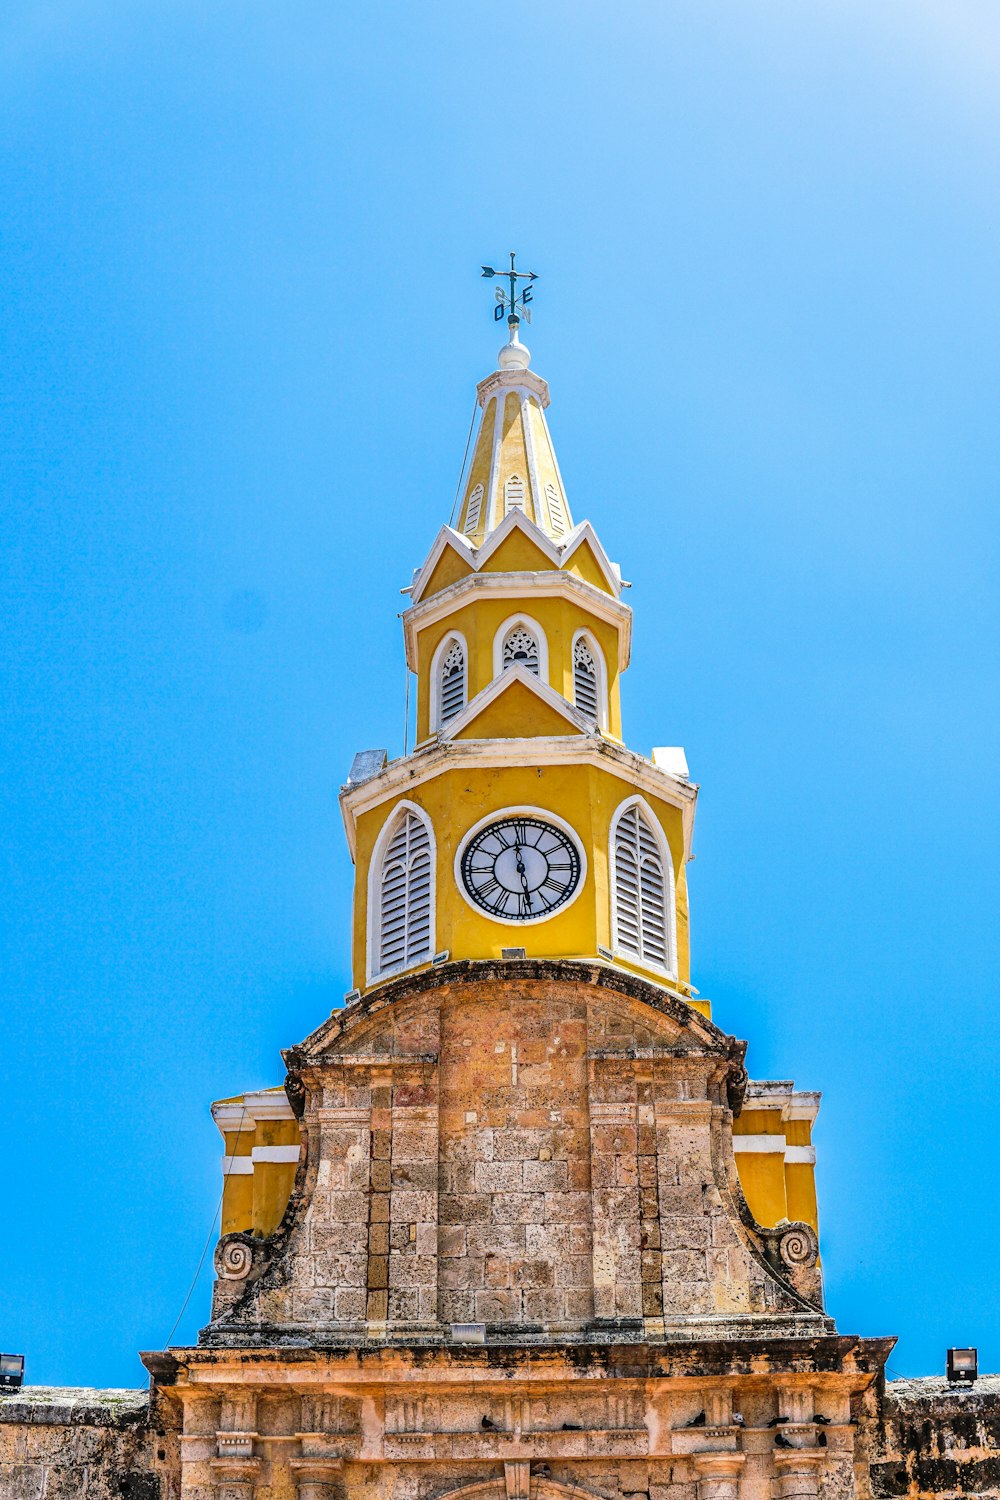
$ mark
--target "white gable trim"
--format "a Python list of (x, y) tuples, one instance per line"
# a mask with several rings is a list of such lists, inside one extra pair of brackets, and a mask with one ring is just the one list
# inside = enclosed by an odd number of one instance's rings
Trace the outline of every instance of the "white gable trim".
[(560, 549), (548, 536), (546, 532), (522, 511), (514, 509), (507, 513), (491, 532), (476, 553), (474, 565), (478, 571), (493, 555), (515, 528), (521, 530), (529, 540), (539, 548), (555, 568), (559, 568), (561, 563)]
[[(593, 726), (548, 683), (523, 667), (515, 666), (495, 676), (488, 686), (469, 702), (464, 710), (441, 729), (438, 736), (441, 742), (452, 740), (517, 681), (528, 688), (546, 704), (560, 714), (572, 728), (586, 735), (594, 734)], [(518, 621), (524, 617), (512, 617)]]
[(461, 533), (446, 524), (438, 533), (426, 560), (416, 573), (410, 591), (412, 602), (417, 603), (425, 586), (429, 582), (437, 563), (449, 545), (464, 562), (474, 569), (476, 565), (476, 553), (470, 541)]
[(575, 552), (586, 541), (590, 544), (599, 567), (609, 584), (615, 597), (619, 597), (622, 587), (620, 570), (609, 559), (590, 522), (585, 519), (576, 526), (564, 543), (561, 555), (561, 566), (565, 568)]

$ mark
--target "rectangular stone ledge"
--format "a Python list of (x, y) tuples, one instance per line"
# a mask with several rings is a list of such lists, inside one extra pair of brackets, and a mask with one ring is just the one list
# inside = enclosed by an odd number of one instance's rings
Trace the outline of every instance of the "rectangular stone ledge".
[(149, 1419), (149, 1390), (41, 1387), (27, 1386), (6, 1395), (0, 1395), (0, 1423), (72, 1426), (125, 1427), (140, 1426)]
[(647, 1429), (591, 1429), (572, 1430), (546, 1430), (516, 1434), (496, 1430), (464, 1432), (388, 1433), (383, 1434), (383, 1456), (385, 1460), (449, 1459), (482, 1462), (517, 1459), (578, 1459), (596, 1457), (622, 1458), (645, 1457), (649, 1452), (649, 1435)]

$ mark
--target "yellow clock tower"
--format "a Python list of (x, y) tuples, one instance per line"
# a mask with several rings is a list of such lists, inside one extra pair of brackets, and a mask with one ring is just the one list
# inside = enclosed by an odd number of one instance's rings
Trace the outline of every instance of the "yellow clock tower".
[(438, 960), (499, 959), (505, 950), (521, 948), (527, 958), (585, 958), (632, 970), (700, 1006), (690, 989), (686, 862), (689, 858), (696, 794), (680, 749), (657, 750), (649, 761), (624, 744), (619, 683), (630, 661), (631, 616), (620, 573), (586, 519), (575, 523), (546, 420), (549, 386), (534, 373), (514, 316), (495, 371), (478, 385), (480, 421), (456, 526), (443, 525), (411, 584), (404, 620), (407, 662), (417, 679), (417, 742), (413, 753), (389, 764), (377, 751), (358, 756), (341, 802), (356, 869), (353, 945), (354, 983), (359, 991)]

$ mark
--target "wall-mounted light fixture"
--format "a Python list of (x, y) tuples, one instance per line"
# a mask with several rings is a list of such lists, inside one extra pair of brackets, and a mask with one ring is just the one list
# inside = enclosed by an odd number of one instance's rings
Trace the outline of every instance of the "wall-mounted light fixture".
[(977, 1379), (978, 1369), (977, 1348), (949, 1348), (947, 1352), (947, 1378), (950, 1383), (973, 1383)]
[(19, 1388), (23, 1385), (24, 1363), (24, 1356), (13, 1354), (0, 1354), (0, 1388)]

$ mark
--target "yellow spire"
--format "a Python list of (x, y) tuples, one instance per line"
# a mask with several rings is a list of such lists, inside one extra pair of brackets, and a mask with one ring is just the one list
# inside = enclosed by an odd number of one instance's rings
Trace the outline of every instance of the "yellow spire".
[(471, 465), (466, 481), (457, 527), (478, 547), (512, 509), (521, 511), (554, 541), (561, 543), (574, 526), (544, 412), (550, 401), (547, 383), (529, 369), (530, 352), (519, 340), (517, 319), (510, 319), (510, 340), (499, 352), (498, 369), (477, 386), (477, 397), (482, 413)]

